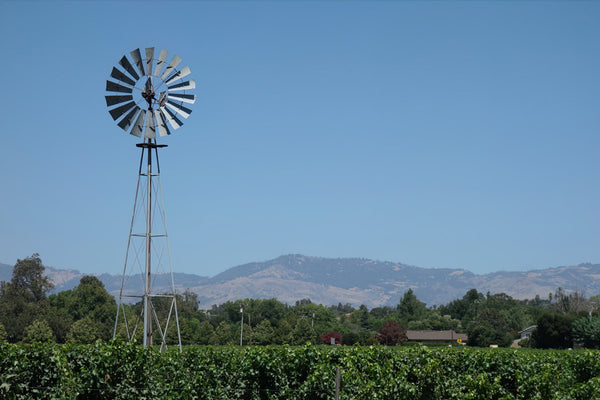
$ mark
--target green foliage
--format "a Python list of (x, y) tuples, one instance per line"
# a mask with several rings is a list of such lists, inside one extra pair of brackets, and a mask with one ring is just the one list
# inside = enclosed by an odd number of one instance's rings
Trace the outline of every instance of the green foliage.
[(234, 342), (233, 331), (232, 333), (231, 327), (226, 321), (222, 321), (216, 329), (214, 333), (211, 338), (210, 343), (217, 345), (222, 345), (233, 344)]
[(590, 319), (583, 317), (573, 322), (572, 326), (574, 342), (587, 348), (593, 348), (597, 349), (600, 348), (600, 318), (594, 318)]
[(260, 345), (267, 345), (273, 343), (274, 339), (275, 331), (272, 326), (269, 320), (265, 319), (258, 324), (253, 330), (252, 335), (253, 340), (253, 344)]
[(10, 283), (12, 287), (28, 301), (32, 302), (36, 302), (44, 300), (48, 291), (54, 286), (50, 281), (48, 277), (44, 276), (44, 267), (38, 253), (34, 253), (33, 255), (22, 260), (18, 260), (13, 269), (13, 275)]
[(1, 322), (0, 324), (0, 342), (5, 342), (7, 339), (7, 333), (5, 328), (3, 324)]
[(316, 337), (315, 333), (310, 324), (309, 320), (304, 318), (299, 318), (291, 334), (290, 344), (296, 345), (300, 345), (308, 343), (313, 343), (316, 341)]
[(425, 303), (418, 300), (411, 288), (406, 292), (405, 292), (398, 306), (399, 317), (400, 321), (407, 322), (422, 319), (427, 313), (427, 309)]
[(101, 338), (100, 337), (99, 330), (94, 322), (89, 317), (85, 317), (72, 324), (72, 325), (67, 335), (67, 343), (74, 344), (90, 344)]
[(10, 282), (0, 282), (0, 321), (5, 327), (9, 341), (14, 342), (21, 340), (24, 334), (24, 329), (32, 323), (34, 319), (43, 317), (48, 311), (48, 303), (46, 294), (53, 286), (47, 277), (43, 275), (45, 269), (38, 254), (33, 255), (22, 260), (18, 260), (13, 269), (13, 274)]
[(43, 320), (34, 320), (33, 323), (25, 328), (23, 342), (26, 343), (33, 343), (37, 342), (42, 343), (47, 343), (54, 342), (55, 338), (53, 333), (47, 321)]
[(104, 287), (103, 283), (95, 276), (83, 276), (80, 280), (79, 285), (73, 289), (72, 294), (67, 301), (67, 309), (76, 321), (77, 320), (88, 318), (95, 323), (97, 334), (102, 340), (109, 340), (112, 336), (116, 311), (116, 303), (113, 296), (108, 293)]
[(572, 326), (573, 318), (567, 315), (559, 314), (545, 314), (537, 320), (537, 328), (532, 332), (531, 340), (534, 347), (546, 349), (547, 348), (564, 349), (573, 347)]
[(600, 398), (600, 354), (596, 351), (552, 351), (495, 349), (403, 347), (291, 346), (187, 346), (183, 352), (159, 352), (155, 349), (117, 341), (106, 344), (75, 345), (37, 344), (31, 345), (0, 343), (0, 398), (21, 399), (221, 399), (330, 399), (334, 396), (336, 371), (339, 366), (341, 377), (341, 399), (571, 399), (578, 400)]
[(197, 331), (196, 338), (196, 344), (205, 345), (209, 344), (214, 333), (215, 332), (213, 326), (207, 321), (203, 321)]
[[(485, 295), (472, 288), (461, 298), (442, 306), (429, 308), (419, 300), (411, 288), (404, 293), (396, 307), (383, 306), (370, 310), (363, 304), (357, 310), (349, 304), (326, 307), (303, 298), (291, 306), (274, 299), (246, 299), (226, 302), (207, 311), (199, 310), (198, 295), (188, 290), (176, 296), (176, 302), (168, 298), (158, 297), (152, 302), (158, 319), (164, 322), (176, 303), (182, 340), (183, 345), (219, 345), (238, 344), (243, 323), (243, 344), (250, 345), (322, 343), (321, 337), (329, 332), (339, 332), (343, 344), (375, 345), (382, 336), (381, 330), (388, 320), (412, 330), (451, 330), (468, 333), (470, 346), (508, 345), (518, 337), (517, 331), (537, 323), (539, 328), (528, 344), (532, 347), (555, 348), (572, 347), (574, 337), (577, 344), (592, 348), (600, 347), (600, 322), (587, 323), (584, 318), (572, 324), (589, 304), (585, 298), (576, 292), (568, 294), (561, 287), (546, 301), (537, 296), (534, 300), (518, 301), (503, 293)], [(4, 326), (4, 334), (0, 328), (0, 341), (4, 338), (10, 342), (41, 340), (48, 340), (46, 328), (38, 326), (41, 320), (46, 321), (57, 343), (90, 343), (96, 340), (109, 341), (113, 336), (116, 302), (96, 276), (83, 276), (76, 288), (45, 297), (52, 284), (43, 274), (44, 268), (38, 254), (16, 262), (11, 282), (0, 282), (0, 326)], [(141, 303), (123, 305), (119, 311), (120, 320), (116, 327), (116, 338), (142, 341)], [(177, 343), (178, 336), (173, 322), (167, 332), (167, 343)], [(154, 340), (158, 343), (159, 329), (154, 329)], [(244, 309), (242, 321), (240, 308)]]
[(509, 329), (505, 319), (503, 313), (497, 309), (491, 308), (482, 310), (467, 330), (469, 339), (468, 344), (471, 346), (487, 347), (493, 344), (503, 347), (506, 347), (510, 345), (511, 341), (509, 334)]

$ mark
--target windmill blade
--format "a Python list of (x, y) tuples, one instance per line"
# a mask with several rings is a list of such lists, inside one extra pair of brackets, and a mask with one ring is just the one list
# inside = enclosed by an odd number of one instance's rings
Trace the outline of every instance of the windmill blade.
[(119, 63), (135, 80), (139, 80), (139, 76), (129, 61), (126, 57), (127, 56), (123, 56), (119, 62)]
[(169, 94), (169, 98), (171, 98), (180, 101), (192, 104), (195, 103), (196, 99), (196, 95), (182, 94)]
[(135, 107), (135, 102), (131, 101), (127, 103), (115, 108), (111, 110), (109, 110), (109, 112), (114, 120), (116, 120), (132, 108)]
[(139, 137), (141, 137), (145, 119), (146, 111), (142, 109), (136, 120), (136, 121), (130, 133), (132, 135)]
[(110, 81), (107, 80), (106, 89), (106, 91), (114, 92), (131, 93), (132, 93), (132, 88), (126, 87), (114, 82)]
[(145, 76), (144, 67), (143, 63), (142, 62), (141, 54), (139, 48), (131, 52), (130, 53), (139, 72), (140, 72), (141, 76)]
[(170, 132), (167, 126), (166, 121), (164, 114), (159, 110), (157, 121), (158, 123), (157, 127), (158, 127), (159, 134), (161, 137), (165, 136), (170, 135)]
[(182, 105), (171, 101), (172, 100), (168, 100), (166, 105), (171, 108), (176, 112), (181, 115), (185, 118), (188, 118), (192, 111), (193, 110), (189, 109)]
[(165, 107), (161, 107), (160, 109), (160, 113), (166, 118), (171, 126), (176, 130), (182, 126), (183, 124), (176, 116), (176, 115), (172, 113), (169, 109)]
[(164, 72), (162, 73), (161, 78), (163, 80), (173, 71), (182, 60), (176, 54), (174, 57), (167, 67), (166, 67)]
[(152, 75), (152, 68), (154, 51), (154, 47), (150, 47), (145, 49), (146, 57), (146, 71), (147, 75)]
[(147, 120), (146, 127), (144, 132), (144, 136), (147, 138), (152, 138), (152, 139), (156, 138), (156, 131), (154, 114), (154, 110), (148, 110), (147, 115)]
[(156, 68), (154, 74), (156, 77), (159, 74), (163, 66), (167, 56), (168, 52), (168, 51), (163, 49), (160, 53), (159, 58), (158, 57)]
[(136, 106), (118, 123), (118, 126), (122, 128), (123, 130), (127, 132), (131, 126), (133, 122), (133, 121), (140, 110), (140, 107)]
[(110, 107), (120, 103), (133, 100), (133, 96), (131, 95), (112, 95), (108, 96), (105, 96), (107, 106)]
[(178, 91), (182, 90), (195, 89), (196, 87), (195, 80), (191, 80), (187, 81), (169, 86), (167, 88), (171, 91)]
[(111, 74), (111, 77), (123, 83), (133, 86), (135, 86), (135, 81), (130, 78), (124, 73), (117, 69), (117, 68), (113, 67)]
[(186, 66), (174, 74), (167, 80), (165, 82), (167, 85), (178, 79), (180, 79), (190, 74), (191, 72), (190, 67)]

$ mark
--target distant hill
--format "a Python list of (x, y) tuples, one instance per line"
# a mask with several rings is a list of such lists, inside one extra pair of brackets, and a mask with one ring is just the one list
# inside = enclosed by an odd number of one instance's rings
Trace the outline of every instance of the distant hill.
[[(560, 287), (567, 291), (578, 290), (589, 297), (600, 293), (600, 264), (584, 264), (519, 272), (508, 272), (504, 271), (481, 275), (462, 269), (449, 269), (423, 268), (390, 262), (355, 258), (332, 259), (299, 255), (286, 255), (267, 261), (250, 263), (231, 268), (213, 277), (207, 277), (190, 274), (174, 273), (174, 279), (178, 292), (188, 289), (198, 294), (203, 308), (241, 298), (274, 298), (291, 304), (300, 299), (309, 298), (314, 302), (329, 305), (341, 303), (349, 303), (355, 306), (362, 304), (372, 307), (397, 304), (405, 291), (412, 289), (419, 299), (430, 305), (447, 303), (464, 295), (469, 289), (474, 288), (484, 293), (505, 293), (517, 299), (531, 299), (538, 295), (543, 298)], [(78, 271), (47, 267), (47, 274), (55, 284), (55, 291), (62, 291), (76, 286), (83, 274)], [(121, 279), (120, 275), (96, 274), (111, 294), (118, 295)], [(0, 280), (9, 280), (12, 267), (0, 263)], [(156, 288), (160, 291), (166, 288)]]

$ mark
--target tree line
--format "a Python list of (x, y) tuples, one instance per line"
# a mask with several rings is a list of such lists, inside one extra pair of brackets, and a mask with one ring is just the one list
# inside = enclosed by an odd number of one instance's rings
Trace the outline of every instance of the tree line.
[[(468, 345), (486, 347), (490, 345), (509, 346), (519, 339), (519, 331), (531, 326), (537, 325), (530, 338), (519, 342), (520, 346), (543, 348), (569, 348), (575, 346), (600, 349), (600, 318), (595, 307), (600, 303), (600, 296), (587, 298), (577, 291), (568, 293), (560, 288), (546, 298), (538, 296), (530, 300), (516, 300), (505, 294), (483, 294), (472, 288), (463, 296), (444, 305), (428, 307), (409, 289), (400, 297), (397, 306), (385, 306), (368, 309), (364, 304), (356, 308), (349, 304), (326, 306), (314, 303), (309, 299), (299, 300), (292, 306), (273, 299), (243, 299), (212, 306), (208, 311), (200, 309), (197, 295), (189, 290), (177, 295), (177, 303), (182, 345), (225, 345), (232, 344), (257, 345), (282, 344), (299, 345), (308, 343), (327, 344), (395, 345), (406, 340), (406, 330), (451, 330), (468, 335)], [(20, 342), (90, 343), (97, 340), (108, 341), (113, 337), (117, 305), (114, 297), (107, 292), (102, 282), (94, 276), (83, 276), (75, 288), (51, 294), (54, 285), (44, 274), (44, 266), (38, 253), (15, 263), (11, 281), (0, 281), (0, 339), (14, 343)], [(142, 304), (125, 305), (125, 312), (132, 316), (140, 315)], [(156, 307), (158, 315), (168, 312), (168, 305), (161, 307), (160, 302)], [(116, 336), (125, 337), (123, 327), (117, 325)], [(171, 341), (176, 341), (176, 329), (170, 329)], [(142, 327), (136, 330), (141, 343)]]

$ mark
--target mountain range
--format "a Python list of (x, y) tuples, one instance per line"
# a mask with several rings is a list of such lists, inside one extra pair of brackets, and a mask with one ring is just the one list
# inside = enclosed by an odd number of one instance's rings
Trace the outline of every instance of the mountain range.
[[(561, 286), (567, 292), (576, 290), (589, 297), (600, 293), (600, 264), (583, 264), (517, 272), (513, 271), (503, 271), (479, 275), (464, 269), (436, 268), (423, 268), (391, 262), (356, 258), (326, 258), (297, 255), (286, 255), (267, 261), (250, 263), (230, 268), (212, 277), (191, 274), (173, 273), (177, 292), (188, 290), (197, 293), (202, 308), (209, 308), (214, 304), (221, 304), (227, 301), (244, 298), (275, 298), (285, 303), (292, 304), (301, 299), (309, 299), (313, 302), (328, 305), (349, 303), (356, 307), (364, 303), (369, 308), (386, 305), (396, 305), (406, 290), (412, 289), (418, 298), (430, 306), (444, 304), (461, 297), (470, 289), (474, 288), (483, 293), (505, 293), (516, 299), (532, 299), (537, 295), (544, 298)], [(77, 270), (46, 267), (46, 273), (55, 285), (54, 292), (70, 289), (76, 286), (83, 274)], [(113, 296), (118, 296), (122, 275), (95, 274)], [(0, 280), (10, 280), (13, 267), (0, 263)], [(154, 292), (160, 292), (167, 288), (154, 288)]]

